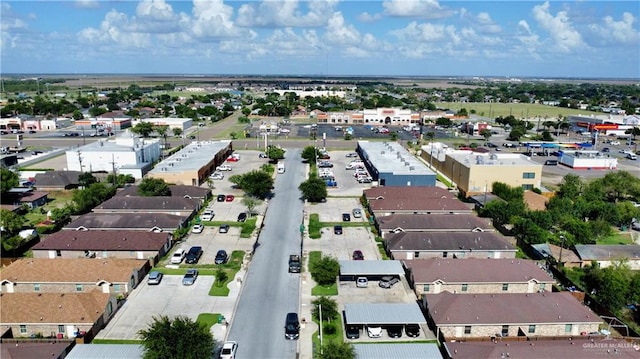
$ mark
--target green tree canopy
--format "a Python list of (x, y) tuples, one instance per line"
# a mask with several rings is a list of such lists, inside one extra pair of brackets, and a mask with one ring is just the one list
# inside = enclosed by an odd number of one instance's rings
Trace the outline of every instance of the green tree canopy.
[(147, 177), (140, 182), (138, 189), (138, 196), (171, 196), (171, 191), (167, 183), (162, 179)]
[(316, 147), (314, 146), (306, 146), (303, 150), (301, 154), (302, 159), (307, 162), (311, 164), (315, 164), (316, 163), (317, 155), (318, 152)]
[(98, 182), (99, 183), (94, 183), (83, 189), (77, 189), (72, 192), (72, 199), (75, 204), (75, 213), (78, 214), (88, 213), (91, 209), (115, 194), (116, 187)]
[(11, 236), (16, 234), (23, 228), (24, 218), (14, 212), (4, 209), (0, 209), (0, 225), (4, 233), (2, 236), (4, 240), (5, 235)]
[(91, 173), (89, 172), (84, 172), (79, 175), (78, 180), (80, 187), (84, 188), (94, 183), (98, 182), (97, 178)]
[(266, 153), (270, 161), (277, 161), (283, 159), (285, 154), (285, 150), (277, 146), (271, 145), (269, 145), (267, 149)]
[(258, 198), (251, 196), (244, 196), (241, 201), (243, 205), (248, 208), (247, 209), (249, 214), (249, 216), (251, 216), (255, 213), (255, 209), (261, 202)]
[(339, 273), (339, 265), (338, 261), (334, 258), (327, 256), (323, 256), (320, 260), (313, 265), (313, 268), (310, 268), (310, 273), (312, 277), (318, 284), (323, 285), (329, 285), (334, 284)]
[(323, 307), (322, 308), (322, 317), (323, 321), (331, 322), (339, 317), (339, 313), (337, 303), (334, 299), (326, 296), (320, 296), (312, 301), (312, 317), (317, 320), (320, 320), (319, 315), (320, 310), (319, 306)]
[(0, 168), (0, 194), (4, 194), (11, 189), (18, 186), (20, 182), (18, 174), (8, 169), (3, 167), (4, 168)]
[(153, 317), (153, 322), (149, 324), (147, 328), (139, 331), (138, 334), (142, 340), (142, 344), (144, 347), (143, 359), (194, 359), (211, 358), (214, 347), (214, 339), (208, 327), (204, 324), (196, 322), (185, 316), (179, 316), (171, 319), (167, 316)]
[(154, 127), (152, 123), (148, 122), (142, 122), (142, 121), (137, 124), (131, 128), (131, 131), (143, 137), (148, 137), (153, 131), (154, 133)]
[(234, 175), (229, 177), (229, 181), (235, 184), (242, 189), (249, 195), (256, 197), (260, 199), (264, 199), (269, 195), (274, 184), (273, 177), (267, 172), (260, 170), (254, 170), (241, 175)]
[(356, 359), (356, 354), (355, 349), (351, 343), (338, 340), (332, 339), (323, 344), (321, 353), (317, 354), (319, 359)]
[(317, 177), (312, 177), (303, 182), (299, 185), (299, 189), (302, 193), (302, 198), (310, 202), (319, 202), (323, 199), (327, 197), (327, 186), (325, 181)]

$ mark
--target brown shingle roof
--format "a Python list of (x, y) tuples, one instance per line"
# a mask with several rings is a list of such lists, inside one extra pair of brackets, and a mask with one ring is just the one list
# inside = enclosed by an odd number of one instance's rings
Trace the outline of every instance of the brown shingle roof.
[(166, 231), (172, 231), (180, 227), (186, 219), (186, 217), (161, 213), (88, 213), (77, 218), (62, 228), (75, 230), (79, 228), (94, 229), (109, 229), (140, 230), (149, 231), (156, 227)]
[(507, 358), (530, 359), (557, 358), (576, 359), (600, 359), (608, 357), (613, 357), (617, 359), (638, 359), (638, 351), (636, 343), (621, 340), (602, 337), (592, 339), (587, 336), (561, 340), (550, 340), (520, 341), (506, 340), (496, 343), (489, 341), (454, 341), (444, 343), (453, 359), (490, 359)]
[(383, 231), (388, 231), (400, 228), (406, 231), (416, 230), (431, 231), (471, 231), (477, 228), (487, 231), (495, 231), (490, 224), (488, 219), (479, 217), (471, 214), (432, 214), (428, 215), (420, 214), (394, 214), (392, 215), (376, 218), (380, 228)]
[(78, 251), (89, 250), (94, 251), (98, 250), (119, 251), (160, 251), (167, 242), (168, 233), (164, 232), (130, 231), (121, 231), (115, 230), (113, 231), (60, 231), (44, 237), (41, 242), (33, 246), (32, 249), (37, 250), (69, 250)]
[(79, 175), (82, 173), (78, 171), (49, 171), (44, 173), (39, 173), (35, 175), (36, 186), (45, 187), (56, 187), (63, 188), (70, 185), (75, 185), (79, 183)]
[(400, 199), (421, 199), (419, 200), (438, 198), (456, 198), (448, 190), (437, 187), (418, 187), (396, 186), (382, 186), (380, 187), (375, 187), (364, 190), (365, 197), (369, 200), (381, 197), (389, 199), (391, 198)]
[(31, 202), (35, 201), (44, 197), (47, 197), (49, 193), (48, 192), (38, 191), (31, 191), (20, 197), (20, 201), (24, 203), (27, 202)]
[(440, 280), (448, 284), (459, 283), (525, 283), (533, 279), (539, 282), (552, 283), (556, 282), (545, 271), (538, 267), (535, 261), (520, 259), (483, 259), (477, 258), (455, 259), (430, 258), (422, 260), (408, 260), (403, 262), (405, 266), (411, 270), (415, 283), (430, 283)]
[(17, 283), (49, 283), (53, 282), (64, 283), (96, 283), (102, 280), (112, 283), (128, 283), (133, 272), (141, 268), (146, 264), (147, 260), (119, 259), (112, 258), (104, 259), (81, 258), (73, 259), (58, 258), (54, 259), (44, 258), (23, 258), (0, 270), (0, 280), (5, 280)]
[(425, 294), (427, 300), (429, 313), (437, 326), (499, 324), (538, 324), (561, 323), (598, 323), (602, 320), (587, 307), (583, 305), (568, 292), (562, 292), (491, 294), (453, 294), (449, 292), (443, 292), (438, 294)]
[(0, 309), (2, 323), (30, 324), (35, 323), (59, 324), (72, 323), (95, 323), (104, 312), (110, 297), (110, 293), (102, 293), (99, 289), (88, 293), (0, 293), (2, 305)]
[(472, 212), (471, 208), (459, 200), (450, 198), (422, 198), (416, 197), (414, 198), (390, 198), (371, 200), (369, 202), (369, 206), (374, 213), (379, 212), (412, 211), (435, 212), (471, 213)]
[(515, 251), (516, 249), (501, 236), (494, 232), (401, 232), (389, 236), (386, 240), (388, 248), (392, 251), (462, 251), (479, 250), (488, 251), (492, 250), (505, 251)]
[(95, 212), (103, 210), (133, 211), (142, 210), (146, 210), (155, 212), (162, 211), (171, 211), (175, 210), (180, 211), (196, 210), (199, 205), (199, 201), (195, 199), (190, 199), (179, 197), (166, 197), (162, 196), (144, 197), (135, 197), (115, 196), (102, 203), (94, 208)]

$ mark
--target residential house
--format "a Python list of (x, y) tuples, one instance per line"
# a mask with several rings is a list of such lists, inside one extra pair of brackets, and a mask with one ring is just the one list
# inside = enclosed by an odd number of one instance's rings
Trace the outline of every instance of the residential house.
[(417, 199), (422, 200), (438, 198), (449, 198), (453, 199), (457, 197), (446, 189), (438, 187), (417, 187), (395, 186), (381, 186), (379, 187), (373, 187), (363, 191), (365, 197), (368, 201), (380, 199), (389, 199), (393, 198), (400, 199)]
[(87, 231), (60, 231), (46, 236), (38, 243), (31, 248), (34, 258), (82, 258), (89, 257), (108, 258), (137, 259), (162, 258), (169, 250), (172, 243), (172, 234), (168, 232), (160, 232), (121, 230), (97, 230)]
[(36, 187), (40, 190), (46, 190), (50, 191), (59, 190), (69, 190), (78, 187), (80, 171), (49, 171), (42, 173), (37, 173), (35, 176)]
[(386, 236), (385, 243), (386, 250), (393, 259), (400, 260), (407, 260), (433, 258), (515, 258), (516, 248), (505, 240), (504, 237), (495, 232), (402, 232)]
[(423, 296), (423, 302), (428, 313), (428, 320), (436, 329), (436, 336), (443, 341), (462, 340), (469, 338), (512, 337), (573, 337), (586, 333), (597, 332), (602, 321), (594, 312), (574, 298), (570, 292), (517, 293), (501, 294), (454, 294), (447, 291), (437, 294), (427, 294)]
[(6, 334), (15, 337), (34, 337), (39, 336), (63, 338), (72, 338), (87, 332), (96, 333), (106, 324), (117, 310), (117, 300), (114, 294), (95, 289), (87, 292), (74, 292), (60, 293), (50, 292), (10, 293), (4, 292), (0, 293), (0, 299), (2, 303), (0, 307), (0, 324), (4, 332), (11, 331)]
[[(46, 341), (37, 338), (32, 341), (27, 340), (23, 338), (17, 339), (10, 339), (3, 335), (0, 350), (0, 357), (4, 359), (23, 359), (40, 358), (61, 359), (70, 358), (66, 355), (71, 352), (73, 347), (75, 347), (75, 339)], [(11, 327), (0, 328), (5, 329), (11, 334)]]
[(493, 232), (496, 230), (491, 226), (489, 218), (481, 218), (472, 214), (435, 214), (427, 215), (405, 214), (395, 214), (387, 216), (376, 217), (376, 226), (381, 236), (385, 238), (391, 234), (403, 232)]
[(23, 258), (12, 263), (0, 271), (0, 292), (7, 293), (71, 293), (90, 292), (97, 289), (105, 293), (127, 294), (135, 288), (146, 274), (150, 266), (146, 260), (116, 259), (97, 259), (85, 258), (63, 259), (33, 258)]
[(386, 187), (382, 186), (364, 190), (364, 196), (368, 203), (369, 210), (377, 217), (388, 216), (394, 214), (471, 214), (473, 209), (459, 200), (455, 196), (447, 190), (437, 187)]
[(163, 213), (145, 213), (139, 212), (137, 213), (88, 213), (80, 216), (63, 227), (64, 230), (130, 230), (143, 231), (166, 232), (172, 232), (187, 225), (188, 217)]
[(13, 188), (8, 191), (3, 195), (1, 200), (3, 204), (15, 206), (25, 206), (32, 209), (45, 205), (48, 201), (48, 192), (34, 191), (33, 188), (21, 187)]
[(445, 291), (456, 293), (532, 293), (551, 290), (555, 281), (536, 261), (521, 259), (483, 259), (477, 258), (455, 259), (429, 258), (431, 259), (403, 261), (403, 265), (407, 268), (407, 278), (412, 285), (417, 296), (420, 297), (424, 294), (435, 294)]
[(575, 245), (575, 250), (581, 261), (581, 266), (590, 265), (592, 261), (596, 261), (602, 269), (623, 261), (633, 270), (640, 270), (640, 245), (633, 245)]
[(114, 196), (93, 208), (92, 212), (100, 214), (109, 213), (162, 213), (189, 218), (199, 210), (202, 204), (199, 200), (180, 197), (163, 196), (139, 197)]
[[(168, 185), (171, 192), (171, 197), (181, 197), (189, 199), (199, 199), (202, 203), (211, 197), (211, 191), (207, 188), (200, 187), (196, 186), (178, 185)], [(115, 196), (119, 196), (134, 197), (139, 196), (138, 191), (139, 186), (128, 186), (123, 189), (118, 191)]]

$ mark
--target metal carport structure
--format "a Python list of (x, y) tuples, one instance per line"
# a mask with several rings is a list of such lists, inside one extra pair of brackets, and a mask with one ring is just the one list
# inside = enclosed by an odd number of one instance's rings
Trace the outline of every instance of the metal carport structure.
[(339, 260), (340, 270), (339, 277), (343, 280), (353, 280), (355, 276), (376, 277), (387, 276), (389, 275), (402, 277), (405, 273), (401, 261), (395, 260)]
[(426, 359), (439, 359), (443, 358), (436, 343), (403, 343), (393, 344), (389, 343), (371, 344), (355, 344), (354, 342), (353, 346), (357, 355), (355, 356), (359, 359), (386, 359), (390, 358), (399, 359), (413, 359), (417, 358)]
[(344, 304), (344, 316), (346, 323), (356, 325), (379, 324), (379, 325), (410, 324), (427, 324), (426, 320), (418, 304), (414, 303), (358, 303)]

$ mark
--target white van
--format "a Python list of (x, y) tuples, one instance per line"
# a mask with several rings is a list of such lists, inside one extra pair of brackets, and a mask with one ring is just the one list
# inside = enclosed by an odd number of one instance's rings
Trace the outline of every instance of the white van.
[(278, 174), (282, 174), (285, 173), (285, 166), (283, 162), (278, 162), (277, 167), (277, 172)]

